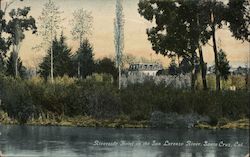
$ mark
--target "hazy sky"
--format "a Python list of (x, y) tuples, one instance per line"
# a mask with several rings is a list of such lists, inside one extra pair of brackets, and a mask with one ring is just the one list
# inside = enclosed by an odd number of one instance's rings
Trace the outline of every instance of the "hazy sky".
[[(114, 56), (114, 36), (113, 32), (114, 28), (113, 24), (115, 16), (115, 0), (53, 0), (60, 8), (61, 11), (63, 11), (62, 16), (65, 19), (63, 23), (65, 35), (67, 36), (67, 44), (74, 50), (76, 50), (78, 46), (77, 42), (73, 40), (70, 34), (71, 26), (69, 22), (72, 17), (73, 11), (79, 9), (84, 8), (84, 9), (92, 12), (93, 20), (93, 30), (92, 34), (89, 38), (94, 48), (95, 58)], [(169, 64), (169, 59), (163, 57), (155, 54), (151, 47), (151, 43), (147, 40), (146, 29), (153, 25), (138, 14), (137, 9), (138, 8), (137, 4), (139, 0), (125, 0), (124, 3), (125, 27), (124, 34), (125, 32), (125, 54), (131, 54), (140, 57), (150, 58), (152, 53), (152, 59), (158, 59), (165, 65)], [(238, 41), (231, 37), (231, 33), (226, 29), (217, 31), (217, 39), (221, 39), (221, 46), (226, 52), (231, 64), (235, 66), (240, 64), (243, 65), (246, 63), (248, 54), (250, 50), (249, 43)], [(38, 63), (45, 54), (45, 52), (33, 52), (32, 47), (40, 43), (40, 39), (36, 36), (26, 32), (26, 37), (22, 44), (20, 55), (25, 65), (30, 66)], [(31, 15), (37, 19), (41, 13), (44, 4), (47, 0), (26, 0), (22, 2), (16, 2), (10, 7), (13, 8), (27, 6), (31, 6)], [(210, 45), (204, 47), (204, 53), (205, 61), (212, 65), (213, 62), (213, 51)], [(212, 44), (211, 40), (209, 43)]]

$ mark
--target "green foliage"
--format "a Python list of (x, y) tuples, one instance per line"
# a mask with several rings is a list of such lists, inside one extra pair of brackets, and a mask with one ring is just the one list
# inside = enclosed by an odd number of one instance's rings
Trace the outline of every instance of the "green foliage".
[(179, 73), (179, 68), (175, 62), (175, 61), (176, 60), (172, 59), (168, 69), (168, 73), (171, 75), (178, 75)]
[[(227, 80), (221, 80), (221, 89), (227, 91), (227, 90), (231, 90), (232, 87), (235, 87), (236, 90), (242, 90), (246, 89), (246, 83), (245, 76), (235, 75), (229, 75)], [(214, 74), (210, 74), (206, 76), (207, 80), (207, 83), (210, 90), (215, 90), (216, 88), (215, 76)], [(202, 88), (202, 80), (200, 76), (197, 78), (196, 89), (201, 90)]]
[[(30, 11), (30, 7), (23, 7), (25, 8), (12, 9), (9, 14), (10, 18), (11, 18), (6, 26), (5, 31), (7, 33), (10, 35), (10, 41), (12, 45), (13, 50), (12, 59), (14, 65), (15, 76), (17, 76), (19, 75), (18, 70), (19, 72), (18, 54), (20, 49), (20, 45), (23, 40), (24, 40), (25, 36), (24, 32), (27, 31), (32, 31), (33, 34), (36, 33), (37, 28), (35, 23), (35, 19), (31, 16), (28, 16), (28, 15)], [(8, 72), (10, 73), (12, 70), (10, 65), (8, 65)]]
[(87, 79), (73, 79), (66, 76), (56, 78), (53, 84), (40, 78), (35, 78), (25, 81), (18, 79), (14, 79), (11, 77), (6, 77), (0, 76), (0, 98), (3, 104), (2, 109), (6, 112), (13, 118), (18, 119), (19, 122), (25, 122), (32, 117), (37, 118), (44, 114), (47, 117), (56, 117), (60, 122), (60, 117), (69, 116), (67, 117), (88, 116), (100, 119), (112, 119), (123, 115), (127, 116), (131, 120), (148, 120), (154, 111), (160, 111), (166, 113), (171, 113), (175, 112), (180, 114), (193, 113), (210, 116), (215, 122), (222, 117), (230, 119), (235, 119), (244, 118), (249, 116), (249, 112), (248, 103), (249, 105), (248, 93), (243, 90), (233, 91), (223, 91), (219, 92), (211, 91), (200, 91), (194, 92), (187, 90), (183, 90), (167, 87), (162, 83), (155, 85), (152, 80), (148, 80), (143, 83), (130, 84), (125, 88), (118, 90), (114, 84), (108, 79), (104, 79), (105, 75), (99, 75), (99, 74)]
[(209, 116), (215, 119), (222, 117), (226, 117), (230, 119), (235, 119), (244, 117), (248, 116), (249, 112), (248, 105), (249, 101), (248, 97), (248, 93), (244, 91), (224, 91), (220, 92), (210, 91), (202, 91), (194, 92), (174, 89), (167, 87), (161, 84), (157, 85), (148, 82), (144, 84), (138, 84), (130, 85), (126, 88), (121, 91), (121, 95), (122, 111), (126, 114), (130, 115), (131, 119), (148, 119), (153, 111), (172, 112), (176, 112), (181, 114), (190, 113), (196, 113)]
[(22, 9), (20, 8), (16, 9), (12, 9), (9, 14), (9, 15), (11, 18), (6, 27), (6, 32), (10, 34), (11, 34), (12, 42), (12, 44), (17, 45), (25, 38), (24, 31), (32, 30), (32, 33), (35, 33), (37, 28), (35, 24), (35, 20), (32, 16), (28, 16), (28, 15), (30, 11), (30, 7), (25, 7)]
[(221, 77), (226, 80), (228, 79), (228, 76), (230, 73), (229, 69), (230, 71), (229, 61), (227, 59), (226, 53), (222, 50), (220, 50), (218, 54), (218, 69), (220, 73), (220, 77)]
[(184, 74), (190, 73), (192, 69), (192, 67), (189, 60), (187, 58), (183, 58), (180, 64), (179, 69), (180, 67), (180, 72)]
[[(14, 78), (15, 74), (15, 62), (16, 56), (15, 56), (16, 54), (12, 52), (11, 53), (9, 57), (8, 58), (7, 63), (6, 67), (7, 66), (6, 74), (9, 76), (13, 76)], [(24, 78), (26, 74), (26, 68), (24, 67), (20, 58), (18, 58), (17, 63), (18, 68), (17, 66), (19, 76), (22, 78)]]
[[(30, 11), (30, 7), (23, 7), (25, 8), (12, 9), (9, 13), (10, 18), (8, 22), (5, 18), (5, 15), (4, 11), (0, 10), (0, 72), (6, 71), (5, 70), (5, 64), (4, 60), (6, 56), (6, 54), (9, 49), (11, 44), (12, 44), (13, 50), (17, 54), (16, 57), (18, 57), (18, 52), (20, 48), (20, 44), (25, 37), (24, 31), (32, 31), (32, 33), (35, 33), (37, 28), (35, 24), (35, 20), (32, 16), (28, 16), (28, 15)], [(11, 69), (9, 69), (10, 67), (8, 64), (8, 74), (10, 74)], [(14, 65), (19, 63), (13, 62), (13, 63)], [(2, 33), (7, 33), (3, 36)], [(14, 57), (13, 55), (10, 57)], [(19, 70), (14, 70), (17, 71)]]
[[(73, 65), (71, 59), (71, 53), (70, 55), (71, 50), (67, 45), (65, 42), (65, 38), (63, 34), (63, 32), (60, 37), (60, 39), (55, 38), (53, 42), (53, 47), (52, 45), (53, 50), (54, 72), (54, 76), (59, 76), (61, 77), (65, 75), (71, 76), (72, 74), (72, 69)], [(39, 72), (42, 77), (46, 79), (48, 78), (50, 74), (51, 64), (51, 51), (49, 48), (48, 53), (43, 60), (39, 67), (40, 68)]]
[[(202, 72), (202, 76), (204, 81), (204, 89), (206, 89), (205, 73), (205, 69), (201, 46), (206, 44), (211, 37), (213, 38), (213, 47), (215, 55), (216, 79), (216, 89), (219, 90), (220, 86), (219, 72), (216, 71), (219, 67), (215, 36), (216, 29), (220, 29), (223, 25), (228, 26), (226, 23), (229, 23), (229, 28), (236, 39), (246, 40), (249, 41), (249, 21), (250, 17), (249, 12), (249, 0), (230, 0), (227, 5), (218, 0), (197, 1), (191, 0), (183, 0), (179, 1), (167, 0), (163, 1), (147, 0), (141, 0), (138, 4), (138, 13), (150, 22), (155, 23), (153, 27), (148, 29), (147, 30), (148, 39), (151, 43), (154, 51), (168, 57), (176, 56), (188, 59), (191, 63), (191, 72), (195, 67), (196, 50), (199, 49)], [(195, 72), (192, 76), (192, 81), (191, 85), (193, 90), (195, 82)], [(226, 73), (222, 76), (226, 78)]]
[(7, 112), (10, 117), (16, 119), (21, 123), (26, 123), (29, 118), (31, 117), (35, 110), (32, 99), (31, 94), (27, 86), (26, 82), (19, 79), (15, 79), (10, 77), (6, 77), (1, 79), (2, 88), (1, 95), (0, 95), (3, 102), (3, 109)]
[(87, 111), (87, 115), (96, 117), (97, 118), (111, 118), (115, 117), (121, 113), (120, 102), (118, 91), (118, 89), (113, 86), (114, 85), (108, 84), (99, 83), (91, 82), (87, 81), (86, 84), (84, 81), (85, 89), (85, 95), (87, 103), (86, 102)]
[(232, 32), (234, 37), (237, 39), (241, 40), (245, 40), (250, 41), (249, 35), (250, 33), (249, 27), (250, 15), (249, 8), (250, 4), (248, 0), (229, 0), (228, 7), (227, 15), (226, 18), (229, 24), (230, 31)]
[(103, 73), (97, 74), (99, 73), (95, 73), (92, 75), (87, 77), (86, 79), (90, 81), (93, 81), (106, 83), (110, 84), (114, 82), (112, 75), (107, 73)]
[[(195, 62), (198, 60), (196, 50), (204, 44), (206, 44), (211, 37), (211, 33), (208, 28), (211, 14), (210, 11), (211, 7), (210, 5), (210, 1), (175, 1), (169, 0), (163, 1), (147, 0), (143, 0), (138, 3), (139, 8), (138, 9), (140, 15), (151, 22), (155, 22), (155, 26), (147, 30), (148, 40), (151, 42), (153, 50), (158, 54), (159, 53), (165, 56), (172, 57), (174, 56), (184, 58), (192, 64), (188, 68), (183, 70), (192, 72), (191, 79), (191, 87), (193, 91), (196, 79), (195, 66)], [(173, 70), (172, 74), (176, 74), (175, 70)], [(204, 68), (204, 66), (201, 67)]]
[(115, 66), (115, 62), (112, 59), (108, 58), (104, 58), (102, 59), (97, 61), (95, 71), (98, 73), (102, 73), (111, 74), (113, 76), (114, 80), (117, 80), (118, 74), (118, 70)]
[(8, 50), (11, 43), (11, 42), (10, 38), (2, 36), (2, 33), (6, 30), (6, 26), (7, 24), (5, 18), (4, 20), (4, 15), (5, 15), (3, 11), (4, 10), (0, 10), (0, 69), (3, 65), (3, 60), (6, 56), (6, 54)]
[(74, 66), (75, 76), (77, 75), (78, 77), (85, 78), (90, 75), (94, 72), (94, 61), (93, 56), (94, 56), (93, 52), (93, 48), (87, 39), (81, 43), (80, 47), (77, 51), (75, 56), (74, 57)]

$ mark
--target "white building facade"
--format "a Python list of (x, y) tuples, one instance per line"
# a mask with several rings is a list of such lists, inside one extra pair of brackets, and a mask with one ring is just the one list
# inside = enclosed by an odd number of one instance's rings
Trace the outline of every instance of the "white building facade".
[(128, 71), (128, 75), (131, 76), (131, 75), (134, 76), (143, 76), (141, 75), (148, 76), (156, 76), (156, 75), (159, 70), (163, 70), (163, 66), (161, 64), (157, 63), (134, 63), (130, 65)]

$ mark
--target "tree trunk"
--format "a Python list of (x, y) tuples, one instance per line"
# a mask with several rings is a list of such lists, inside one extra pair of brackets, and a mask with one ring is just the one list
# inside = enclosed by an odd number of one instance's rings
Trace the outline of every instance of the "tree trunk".
[(82, 77), (81, 76), (80, 71), (80, 61), (78, 61), (78, 78)]
[(13, 60), (14, 64), (14, 76), (17, 77), (18, 75), (18, 64), (17, 66), (18, 62), (18, 56), (17, 49), (14, 43), (13, 45), (13, 53), (12, 51), (13, 55), (14, 62)]
[(214, 14), (212, 9), (211, 12), (211, 23), (212, 33), (213, 47), (214, 53), (215, 63), (215, 67), (216, 83), (216, 90), (219, 91), (220, 89), (220, 74), (218, 68), (218, 54), (216, 42), (216, 38), (215, 33), (216, 29), (215, 29)]
[(195, 72), (195, 61), (194, 63), (195, 59), (195, 51), (192, 52), (191, 63), (192, 67), (191, 76), (191, 90), (194, 91), (195, 89), (195, 79), (196, 81)]
[(16, 52), (15, 53), (15, 77), (18, 77), (18, 56)]
[(201, 69), (201, 73), (203, 85), (203, 90), (207, 90), (207, 86), (206, 73), (206, 67), (204, 62), (203, 55), (202, 46), (201, 48), (200, 43), (198, 47), (199, 51), (200, 61)]
[(216, 90), (219, 91), (220, 89), (220, 74), (218, 68), (218, 54), (216, 42), (215, 31), (215, 27), (213, 24), (212, 29), (212, 34), (213, 46), (215, 61), (215, 68), (216, 82)]
[[(1, 70), (4, 70), (2, 69), (4, 65), (3, 59), (4, 61), (2, 54), (3, 56), (2, 52), (3, 53), (0, 49), (0, 69), (1, 67), (0, 71), (1, 73)], [(2, 24), (0, 24), (0, 39), (2, 36)], [(2, 0), (0, 0), (0, 11), (2, 9), (1, 6)]]
[(204, 61), (202, 47), (200, 41), (200, 34), (201, 34), (200, 27), (199, 15), (197, 13), (197, 26), (200, 33), (199, 32), (199, 36), (198, 47), (200, 59), (201, 73), (203, 85), (203, 90), (207, 90), (207, 86), (206, 75), (206, 67)]
[[(1, 49), (0, 51), (0, 74), (4, 69), (4, 60), (3, 55)], [(0, 37), (1, 37), (1, 36), (0, 35)]]
[(54, 76), (53, 71), (54, 71), (53, 66), (53, 40), (51, 43), (51, 80), (53, 84), (54, 80)]
[(121, 88), (121, 65), (119, 65), (119, 75), (118, 82), (119, 86), (118, 84), (119, 91)]

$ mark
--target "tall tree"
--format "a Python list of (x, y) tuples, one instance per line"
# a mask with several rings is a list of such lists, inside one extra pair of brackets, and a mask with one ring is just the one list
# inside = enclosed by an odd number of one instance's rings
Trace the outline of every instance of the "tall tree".
[[(179, 18), (181, 19), (180, 22), (183, 22), (187, 24), (187, 32), (189, 32), (187, 38), (190, 39), (194, 49), (198, 50), (199, 56), (199, 62), (200, 66), (203, 85), (203, 89), (205, 90), (207, 89), (206, 72), (206, 64), (203, 57), (203, 53), (202, 46), (206, 44), (210, 38), (211, 34), (209, 30), (207, 29), (208, 25), (208, 22), (210, 19), (207, 15), (206, 9), (203, 8), (206, 6), (207, 1), (202, 0), (196, 1), (185, 1), (181, 0), (177, 2), (179, 3), (178, 12)], [(192, 58), (191, 63), (193, 62), (192, 66), (195, 73), (197, 72), (197, 64), (198, 58), (196, 54), (197, 53), (192, 53)]]
[[(146, 19), (157, 24), (156, 26), (147, 30), (148, 38), (151, 41), (153, 49), (157, 52), (170, 57), (173, 55), (184, 58), (187, 57), (191, 61), (192, 69), (192, 88), (194, 87), (195, 79), (195, 62), (197, 59), (196, 50), (198, 50), (202, 76), (204, 89), (207, 89), (206, 82), (206, 64), (203, 58), (202, 45), (207, 44), (208, 40), (212, 38), (214, 54), (216, 77), (216, 89), (220, 91), (220, 76), (218, 68), (218, 53), (216, 39), (216, 30), (225, 26), (225, 22), (230, 22), (230, 28), (234, 36), (239, 39), (246, 39), (249, 35), (249, 2), (245, 2), (248, 0), (230, 0), (228, 6), (228, 7), (222, 2), (218, 0), (201, 0), (197, 1), (179, 0), (175, 1), (169, 0), (163, 1), (145, 0), (141, 0), (138, 5), (139, 7), (139, 13)], [(232, 16), (227, 12), (231, 12)]]
[(75, 40), (79, 40), (79, 45), (81, 45), (84, 40), (84, 37), (85, 39), (86, 35), (90, 35), (91, 33), (93, 18), (91, 12), (89, 12), (83, 9), (80, 9), (73, 12), (73, 18), (70, 22), (73, 26), (71, 32), (72, 35)]
[[(67, 45), (65, 42), (65, 38), (63, 34), (63, 32), (60, 37), (60, 39), (58, 39), (55, 37), (53, 41), (52, 50), (54, 54), (54, 74), (55, 78), (57, 76), (72, 75), (72, 67), (73, 67), (71, 59), (71, 53), (70, 55), (71, 50)], [(43, 60), (44, 61), (40, 64), (40, 68), (39, 72), (41, 76), (47, 79), (49, 77), (50, 73), (51, 66), (50, 62), (51, 54), (51, 48), (49, 48), (48, 51), (48, 53)]]
[(35, 23), (35, 19), (31, 16), (28, 15), (30, 11), (30, 7), (25, 7), (22, 9), (20, 8), (16, 9), (12, 9), (9, 14), (11, 19), (6, 26), (6, 32), (10, 34), (11, 38), (12, 50), (13, 53), (15, 53), (14, 57), (17, 57), (14, 59), (15, 71), (15, 76), (18, 76), (18, 56), (20, 49), (22, 40), (23, 41), (25, 37), (24, 31), (32, 31), (33, 34), (36, 33), (37, 28)]
[(116, 14), (115, 12), (116, 17), (114, 21), (114, 41), (115, 45), (116, 61), (116, 65), (118, 69), (118, 79), (119, 77), (118, 84), (118, 88), (121, 89), (121, 75), (122, 57), (124, 49), (124, 19), (123, 8), (122, 4), (123, 0), (116, 0)]
[[(94, 56), (93, 52), (93, 48), (87, 39), (86, 39), (81, 43), (80, 47), (77, 51), (74, 57), (74, 67), (77, 67), (78, 67), (77, 74), (79, 78), (86, 78), (86, 76), (91, 75), (94, 71), (94, 61), (93, 56)], [(73, 68), (75, 69), (77, 68)]]
[[(91, 12), (89, 12), (83, 9), (80, 9), (73, 12), (73, 19), (70, 20), (70, 23), (74, 25), (73, 26), (71, 32), (72, 35), (74, 40), (79, 40), (79, 47), (80, 47), (78, 51), (81, 51), (81, 48), (83, 51), (83, 47), (81, 46), (85, 45), (86, 47), (88, 44), (86, 45), (86, 42), (88, 42), (86, 37), (91, 34), (92, 29), (92, 25), (93, 19)], [(80, 63), (80, 59), (76, 59), (79, 61), (77, 64), (78, 65), (73, 67), (76, 67), (78, 70), (78, 77), (82, 77), (81, 71), (83, 68), (82, 62), (81, 61)], [(77, 58), (80, 57), (79, 55)], [(85, 37), (86, 39), (86, 40), (84, 39)]]
[(199, 37), (198, 37), (196, 14), (194, 13), (196, 8), (192, 8), (197, 4), (192, 1), (174, 1), (170, 0), (162, 1), (147, 0), (143, 0), (138, 3), (139, 8), (138, 10), (141, 15), (146, 19), (152, 22), (155, 22), (156, 26), (149, 29), (147, 29), (148, 40), (151, 41), (153, 50), (165, 56), (171, 57), (175, 56), (179, 58), (181, 57), (187, 59), (191, 62), (192, 67), (191, 76), (191, 87), (194, 91), (196, 77), (195, 64), (197, 57), (196, 50), (198, 47), (198, 43)]
[(214, 0), (210, 1), (212, 2), (207, 3), (208, 9), (209, 9), (208, 14), (209, 16), (210, 14), (210, 19), (211, 19), (209, 24), (211, 28), (211, 32), (213, 45), (214, 57), (215, 62), (215, 66), (216, 84), (216, 90), (220, 90), (220, 74), (218, 66), (219, 66), (218, 57), (218, 53), (216, 39), (216, 29), (221, 28), (222, 26), (222, 22), (226, 21), (225, 20), (225, 5), (221, 2)]
[(53, 43), (53, 39), (55, 35), (56, 37), (57, 31), (61, 29), (61, 23), (62, 19), (60, 15), (61, 13), (58, 6), (51, 0), (48, 1), (48, 2), (44, 4), (44, 8), (43, 9), (40, 18), (39, 16), (39, 21), (40, 25), (39, 26), (39, 30), (38, 34), (42, 37), (43, 41), (39, 46), (45, 48), (46, 51), (49, 47), (50, 49), (50, 71), (50, 75), (52, 83), (54, 80), (54, 62)]

